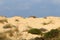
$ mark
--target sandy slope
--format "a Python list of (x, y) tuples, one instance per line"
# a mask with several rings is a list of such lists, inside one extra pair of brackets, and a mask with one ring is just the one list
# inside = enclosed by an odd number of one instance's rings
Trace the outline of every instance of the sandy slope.
[[(29, 34), (25, 32), (24, 32), (21, 31), (27, 30), (29, 26), (30, 27), (40, 29), (40, 28), (44, 28), (48, 30), (49, 32), (51, 29), (55, 29), (60, 27), (60, 17), (48, 16), (50, 17), (42, 18), (32, 18), (34, 17), (25, 18), (18, 16), (16, 16), (9, 18), (1, 16), (0, 15), (0, 20), (2, 20), (7, 19), (8, 23), (6, 23), (2, 24), (4, 23), (0, 23), (0, 32), (4, 32), (9, 30), (11, 29), (4, 29), (3, 26), (7, 24), (11, 24), (17, 26), (20, 33), (21, 32), (22, 32), (22, 33), (23, 35), (21, 36), (25, 36), (24, 38), (30, 39), (29, 38), (34, 36), (35, 37), (39, 35), (35, 35)], [(27, 34), (28, 36), (26, 38), (26, 36)], [(17, 20), (19, 21), (16, 21)], [(45, 23), (45, 24), (44, 25), (44, 23)]]

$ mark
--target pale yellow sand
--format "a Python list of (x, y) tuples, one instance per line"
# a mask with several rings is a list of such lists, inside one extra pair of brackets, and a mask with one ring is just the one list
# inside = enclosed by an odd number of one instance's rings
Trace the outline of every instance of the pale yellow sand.
[[(21, 36), (25, 36), (23, 38), (29, 39), (30, 37), (34, 37), (35, 36), (35, 37), (39, 35), (34, 35), (24, 32), (23, 31), (28, 29), (28, 26), (34, 28), (41, 29), (39, 28), (44, 28), (48, 30), (49, 32), (51, 29), (55, 29), (60, 27), (60, 17), (48, 16), (50, 17), (44, 18), (35, 18), (29, 17), (31, 18), (25, 18), (17, 16), (9, 18), (4, 17), (0, 17), (0, 21), (1, 20), (7, 19), (8, 21), (8, 23), (3, 23), (5, 24), (0, 23), (0, 32), (4, 32), (9, 30), (11, 29), (4, 29), (3, 26), (9, 23), (10, 24), (14, 25), (18, 27), (19, 32), (22, 32), (23, 35)], [(20, 20), (18, 22), (14, 20), (17, 20), (15, 19)], [(44, 23), (48, 23), (46, 25), (42, 24)], [(29, 36), (26, 36), (27, 35)]]

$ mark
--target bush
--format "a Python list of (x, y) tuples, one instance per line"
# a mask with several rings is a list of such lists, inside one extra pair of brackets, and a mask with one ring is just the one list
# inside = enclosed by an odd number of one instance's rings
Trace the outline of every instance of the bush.
[(4, 22), (8, 23), (7, 19), (3, 20), (0, 20), (0, 23), (4, 23)]
[(33, 40), (43, 40), (45, 39), (41, 37), (37, 37)]
[(17, 19), (14, 21), (19, 22), (19, 20)]
[(42, 37), (38, 37), (30, 39), (31, 40), (44, 40), (44, 38)]
[(3, 28), (7, 29), (5, 28), (11, 28), (13, 27), (9, 24), (5, 25)]
[(45, 33), (44, 37), (47, 38), (54, 38), (59, 36), (60, 32), (60, 31), (56, 29), (53, 29), (49, 32)]
[(6, 29), (9, 28), (16, 27), (16, 26), (9, 24), (6, 24), (6, 25), (2, 27)]
[[(30, 40), (60, 40), (60, 31), (57, 29), (52, 29), (52, 30), (46, 33), (43, 34), (45, 35), (41, 37), (37, 37), (35, 38)], [(40, 31), (41, 31), (41, 30), (40, 29)]]
[(33, 28), (29, 30), (28, 33), (35, 34), (39, 35), (39, 34), (43, 33), (38, 29)]

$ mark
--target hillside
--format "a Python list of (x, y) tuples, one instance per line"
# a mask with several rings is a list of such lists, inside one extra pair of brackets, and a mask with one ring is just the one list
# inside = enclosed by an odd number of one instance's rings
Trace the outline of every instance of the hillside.
[[(57, 29), (57, 28), (60, 28), (60, 17), (48, 16), (48, 17), (44, 17), (44, 18), (37, 18), (33, 16), (27, 18), (21, 17), (21, 16), (14, 16), (14, 17), (10, 17), (10, 18), (4, 17), (4, 16), (0, 16), (0, 33), (5, 33), (8, 38), (12, 39), (12, 40), (22, 40), (22, 39), (25, 39), (28, 40), (32, 38), (35, 38), (35, 37), (41, 37), (41, 35), (35, 35), (35, 34), (28, 33), (27, 30), (30, 30), (31, 28), (35, 28), (35, 29), (46, 29), (47, 31), (46, 32), (50, 31), (50, 30), (52, 30), (52, 29)], [(11, 35), (12, 37), (9, 36), (9, 34), (11, 33)], [(11, 32), (13, 32), (12, 34)], [(9, 32), (10, 32), (10, 33)]]

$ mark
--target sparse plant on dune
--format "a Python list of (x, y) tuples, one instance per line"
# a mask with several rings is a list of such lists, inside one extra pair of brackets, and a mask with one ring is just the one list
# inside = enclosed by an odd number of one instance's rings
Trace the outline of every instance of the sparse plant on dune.
[(17, 19), (14, 21), (19, 22), (19, 20)]
[(56, 29), (52, 29), (51, 31), (46, 33), (45, 36), (45, 37), (49, 38), (58, 37), (60, 32), (60, 31)]
[(39, 35), (43, 33), (38, 29), (33, 28), (29, 30), (28, 33)]
[(44, 34), (44, 36), (45, 40), (55, 40), (59, 39), (60, 33), (60, 31), (56, 29), (52, 29), (52, 30)]
[(60, 40), (60, 30), (54, 29), (52, 29), (52, 30), (44, 34), (44, 36), (33, 38), (29, 40)]
[(46, 24), (45, 22), (41, 24), (46, 25), (53, 23), (52, 20), (47, 23)]
[[(13, 25), (9, 24), (5, 24), (7, 25), (3, 26), (4, 29), (8, 29), (5, 33), (9, 35), (11, 37), (15, 37), (13, 38), (17, 39), (19, 34), (18, 33), (19, 31), (17, 27)], [(15, 35), (13, 34), (16, 33)]]
[(28, 17), (36, 18), (36, 16), (30, 16)]
[(2, 19), (4, 20), (0, 20), (0, 23), (4, 23), (4, 22), (8, 23), (7, 19)]
[(44, 38), (42, 37), (37, 37), (33, 39), (29, 39), (32, 40), (44, 40)]
[(4, 29), (11, 28), (13, 27), (9, 24), (5, 24), (7, 25), (3, 26)]

